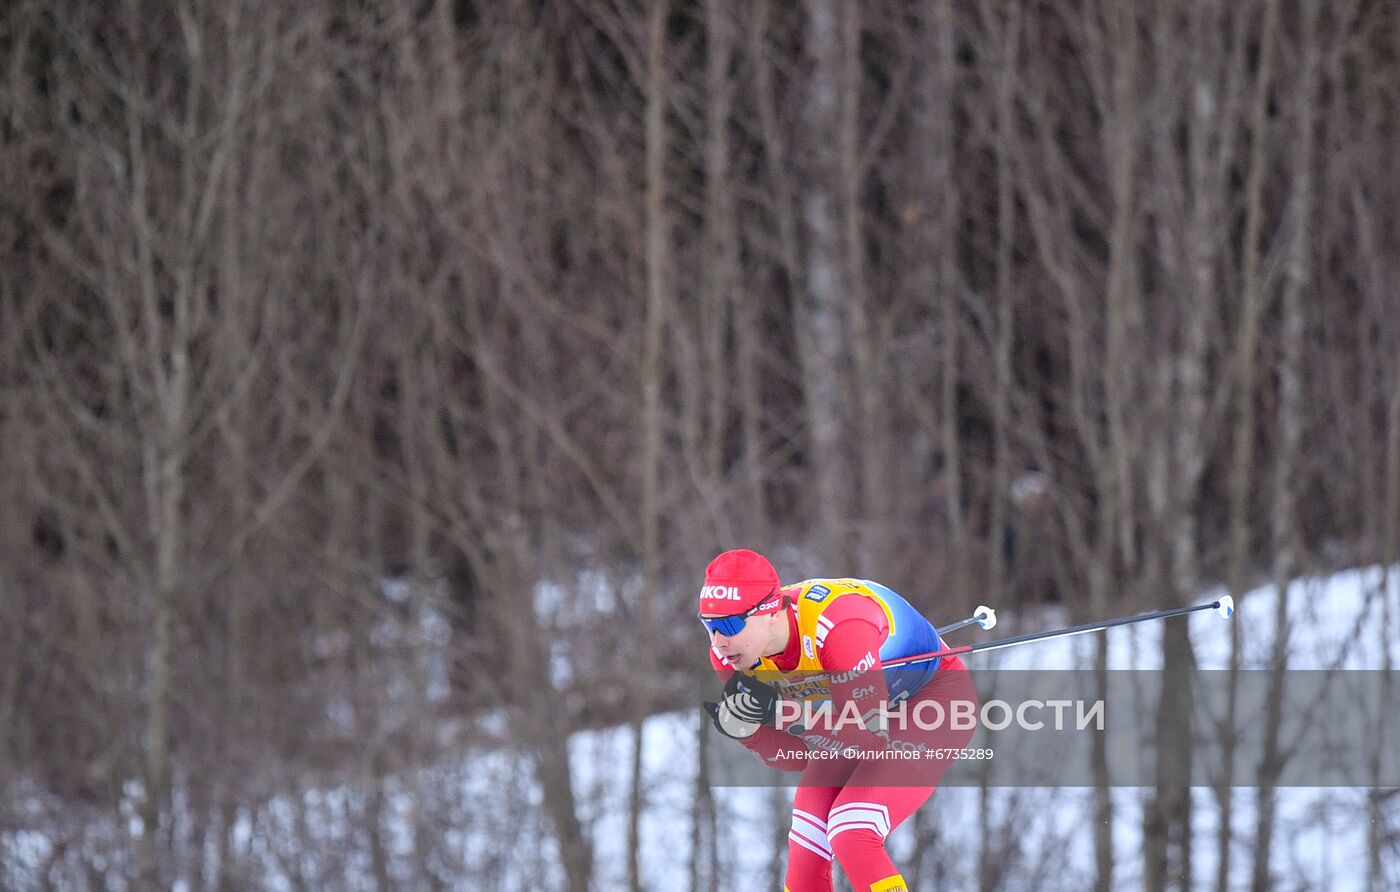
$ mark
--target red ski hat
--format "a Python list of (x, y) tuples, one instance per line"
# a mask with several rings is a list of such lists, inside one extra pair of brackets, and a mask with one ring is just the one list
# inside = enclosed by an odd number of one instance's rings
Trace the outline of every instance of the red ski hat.
[(699, 613), (703, 616), (729, 616), (748, 612), (767, 613), (779, 609), (783, 603), (779, 593), (780, 582), (775, 567), (763, 556), (749, 549), (736, 549), (722, 552), (708, 565), (699, 601)]

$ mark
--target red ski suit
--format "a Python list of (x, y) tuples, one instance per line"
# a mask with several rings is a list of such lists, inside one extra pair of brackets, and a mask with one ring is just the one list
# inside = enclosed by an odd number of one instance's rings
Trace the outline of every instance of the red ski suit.
[[(894, 892), (907, 888), (885, 849), (885, 838), (928, 799), (960, 749), (966, 746), (976, 729), (944, 721), (935, 729), (904, 724), (884, 730), (848, 724), (829, 736), (858, 751), (853, 757), (817, 758), (808, 754), (808, 742), (790, 731), (780, 716), (779, 728), (765, 726), (742, 743), (768, 764), (790, 771), (802, 771), (793, 807), (786, 886), (787, 892), (832, 892), (832, 859), (838, 860), (857, 892)], [(888, 635), (887, 613), (874, 601), (853, 593), (837, 596), (824, 608), (820, 644), (799, 627), (796, 597), (788, 607), (789, 640), (786, 652), (770, 657), (772, 668), (783, 676), (797, 669), (806, 647), (809, 667), (816, 657), (828, 683), (833, 716), (852, 709), (869, 724), (889, 696), (878, 654)], [(938, 714), (947, 714), (956, 700), (976, 711), (977, 695), (966, 667), (957, 657), (944, 658), (936, 674), (905, 701), (903, 715), (929, 714), (935, 707), (921, 709), (920, 704), (936, 702)], [(925, 747), (927, 755), (916, 763), (879, 758), (890, 747)], [(723, 681), (734, 671), (711, 649), (712, 666)]]

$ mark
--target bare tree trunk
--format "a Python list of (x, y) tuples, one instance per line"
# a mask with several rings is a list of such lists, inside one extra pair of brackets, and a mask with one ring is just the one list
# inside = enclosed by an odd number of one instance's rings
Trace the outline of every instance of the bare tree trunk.
[[(707, 420), (708, 444), (704, 467), (707, 485), (719, 486), (724, 474), (723, 448), (728, 426), (726, 417), (730, 403), (725, 344), (728, 312), (740, 321), (733, 328), (736, 343), (732, 354), (738, 367), (738, 395), (744, 471), (754, 516), (745, 527), (751, 531), (759, 522), (757, 517), (763, 513), (760, 429), (761, 412), (755, 363), (761, 346), (755, 342), (754, 306), (739, 295), (738, 239), (730, 159), (732, 151), (730, 133), (734, 84), (729, 72), (734, 56), (736, 9), (730, 0), (705, 0), (706, 45), (705, 104), (706, 134), (704, 148), (705, 179), (704, 266), (702, 277), (702, 303), (710, 318), (704, 319), (711, 399)], [(720, 880), (720, 822), (708, 772), (710, 734), (708, 717), (700, 714), (696, 734), (697, 767), (692, 814), (690, 887), (695, 892), (718, 892)]]
[(841, 132), (842, 36), (837, 0), (807, 0), (804, 52), (813, 65), (802, 120), (814, 161), (801, 203), (806, 240), (805, 278), (795, 305), (805, 406), (817, 500), (815, 508), (821, 527), (817, 537), (825, 557), (832, 567), (850, 566), (854, 558), (848, 521), (851, 495), (844, 432), (849, 421), (847, 390), (850, 334), (842, 308), (848, 283), (843, 280), (839, 206), (834, 187), (840, 170), (839, 153), (833, 150), (829, 134)]
[[(1109, 247), (1105, 302), (1104, 362), (1102, 380), (1105, 452), (1094, 460), (1104, 466), (1095, 469), (1100, 504), (1094, 562), (1088, 569), (1093, 610), (1098, 614), (1108, 607), (1115, 552), (1121, 562), (1123, 578), (1132, 579), (1137, 563), (1134, 456), (1138, 451), (1138, 364), (1146, 346), (1142, 338), (1142, 298), (1138, 272), (1141, 203), (1137, 183), (1142, 130), (1139, 91), (1139, 6), (1133, 2), (1103, 4), (1102, 25), (1092, 20), (1087, 32), (1097, 55), (1104, 60), (1109, 72), (1104, 100), (1109, 110), (1103, 129), (1103, 146), (1111, 204), (1107, 235)], [(1111, 832), (1114, 811), (1106, 770), (1106, 742), (1096, 736), (1094, 746), (1096, 834), (1095, 838), (1096, 888), (1106, 888), (1112, 884), (1114, 865)], [(1165, 858), (1164, 838), (1149, 831), (1144, 834), (1145, 881), (1150, 888), (1159, 881)], [(1101, 642), (1095, 658), (1096, 684), (1103, 689), (1107, 683), (1107, 647)], [(1176, 783), (1170, 774), (1159, 777), (1157, 799), (1148, 815), (1163, 816), (1164, 787)], [(1091, 20), (1099, 18), (1098, 10), (1087, 13)]]
[[(174, 319), (162, 320), (153, 227), (148, 206), (148, 159), (142, 120), (134, 101), (127, 102), (128, 161), (131, 173), (131, 218), (135, 233), (142, 305), (141, 312), (156, 412), (154, 437), (142, 444), (150, 536), (156, 547), (152, 597), (152, 643), (149, 666), (149, 702), (145, 735), (145, 786), (142, 812), (141, 882), (150, 889), (163, 885), (158, 856), (162, 848), (162, 819), (170, 774), (169, 718), (172, 704), (171, 675), (173, 637), (182, 553), (182, 503), (184, 499), (185, 470), (181, 437), (188, 422), (189, 372), (188, 342), (191, 308), (191, 269), (181, 267), (173, 295)], [(190, 103), (197, 102), (198, 83), (190, 90)], [(186, 126), (195, 127), (192, 108)]]
[(989, 529), (991, 539), (990, 570), (986, 587), (999, 598), (1003, 597), (1006, 581), (1006, 551), (1008, 491), (1010, 476), (1010, 396), (1014, 385), (1012, 356), (1015, 327), (1013, 248), (1015, 237), (1015, 197), (1012, 146), (1017, 119), (1015, 92), (1020, 50), (1020, 4), (1012, 3), (987, 10), (986, 16), (996, 56), (995, 93), (995, 149), (997, 176), (995, 278), (996, 319), (993, 333), (994, 370), (992, 414), (993, 458)]
[[(1093, 730), (1092, 754), (1094, 786), (1094, 810), (1095, 891), (1102, 892), (1112, 889), (1115, 866), (1113, 839), (1115, 813), (1108, 769), (1107, 730)], [(1108, 638), (1104, 635), (1098, 635), (1094, 666), (1095, 680), (1095, 697), (1106, 701), (1108, 688)]]
[[(1243, 293), (1232, 364), (1235, 419), (1229, 481), (1229, 554), (1228, 583), (1232, 596), (1238, 599), (1243, 595), (1250, 556), (1251, 500), (1254, 448), (1254, 421), (1258, 331), (1262, 300), (1259, 279), (1259, 241), (1261, 226), (1261, 193), (1266, 161), (1267, 107), (1277, 9), (1276, 0), (1267, 0), (1260, 40), (1260, 57), (1255, 79), (1250, 119), (1251, 148), (1245, 198), (1246, 223), (1243, 250)], [(1236, 695), (1233, 679), (1239, 670), (1240, 635), (1237, 624), (1231, 624), (1231, 687), (1227, 718), (1227, 732), (1233, 735)], [(1222, 869), (1228, 872), (1228, 847), (1221, 846)], [(1229, 813), (1222, 815), (1222, 834), (1228, 833)]]
[[(666, 121), (668, 86), (667, 82), (666, 29), (669, 16), (669, 0), (651, 4), (648, 22), (647, 80), (645, 118), (646, 211), (645, 215), (647, 290), (642, 367), (641, 519), (642, 525), (641, 559), (645, 578), (636, 613), (638, 641), (653, 641), (654, 605), (660, 587), (659, 498), (663, 414), (660, 398), (664, 375), (662, 344), (666, 317), (672, 303), (671, 234), (666, 205), (665, 163), (669, 148)], [(643, 885), (639, 861), (641, 846), (640, 826), (645, 805), (643, 770), (645, 745), (643, 723), (650, 708), (651, 693), (646, 682), (646, 672), (633, 679), (634, 696), (630, 810), (628, 832), (628, 882), (633, 892), (641, 892)]]
[[(1382, 604), (1379, 637), (1382, 652), (1381, 703), (1391, 703), (1392, 646), (1395, 632), (1394, 599), (1390, 591), (1395, 582), (1392, 564), (1400, 560), (1400, 363), (1397, 362), (1387, 409), (1383, 547), (1381, 579)], [(1387, 845), (1384, 800), (1395, 795), (1394, 789), (1388, 792), (1380, 787), (1382, 750), (1389, 738), (1387, 731), (1393, 716), (1383, 710), (1377, 715), (1377, 726), (1373, 735), (1374, 744), (1370, 757), (1369, 774), (1372, 786), (1367, 798), (1368, 831), (1367, 838), (1367, 887), (1373, 889), (1383, 888), (1383, 858)]]
[(1138, 63), (1140, 25), (1136, 0), (1105, 3), (1105, 30), (1097, 36), (1110, 44), (1099, 51), (1111, 60), (1111, 115), (1105, 127), (1104, 151), (1111, 200), (1105, 341), (1104, 402), (1112, 486), (1103, 496), (1115, 500), (1117, 524), (1112, 530), (1126, 577), (1131, 577), (1136, 567), (1134, 477), (1131, 467), (1136, 445), (1133, 441), (1137, 392), (1134, 361), (1141, 351), (1141, 297), (1138, 277), (1139, 201), (1137, 182), (1141, 136)]
[(361, 819), (367, 824), (366, 830), (369, 840), (371, 870), (377, 889), (381, 892), (390, 892), (395, 888), (390, 876), (390, 857), (384, 832), (384, 819), (387, 803), (384, 794), (385, 776), (377, 754), (371, 759), (372, 763), (368, 780), (369, 788), (364, 797)]
[[(705, 470), (717, 484), (723, 473), (723, 452), (727, 428), (727, 412), (733, 403), (730, 394), (731, 376), (725, 346), (728, 318), (742, 301), (734, 177), (731, 169), (734, 81), (729, 72), (734, 59), (737, 10), (730, 0), (705, 0), (706, 59), (704, 168), (705, 178), (703, 235), (704, 267), (702, 272), (703, 334), (710, 376)], [(756, 379), (740, 381), (741, 411), (744, 394), (757, 383)], [(751, 357), (748, 374), (752, 374)]]
[(1319, 53), (1317, 33), (1320, 0), (1305, 0), (1301, 26), (1302, 62), (1297, 89), (1297, 121), (1293, 179), (1295, 193), (1288, 261), (1282, 297), (1282, 342), (1278, 366), (1278, 443), (1276, 447), (1271, 523), (1276, 601), (1264, 735), (1264, 750), (1260, 773), (1252, 884), (1255, 892), (1263, 892), (1273, 886), (1269, 868), (1274, 832), (1277, 779), (1283, 768), (1279, 737), (1282, 718), (1282, 692), (1291, 636), (1288, 610), (1292, 583), (1299, 570), (1299, 539), (1296, 528), (1303, 419), (1302, 389), (1304, 335), (1303, 296), (1309, 288), (1313, 193), (1315, 97)]
[[(1184, 272), (1188, 282), (1182, 346), (1173, 360), (1178, 393), (1171, 439), (1177, 493), (1170, 506), (1171, 574), (1177, 591), (1188, 593), (1200, 590), (1198, 547), (1198, 490), (1208, 460), (1207, 445), (1218, 416), (1208, 411), (1207, 367), (1211, 352), (1211, 321), (1217, 316), (1218, 268), (1224, 216), (1225, 168), (1231, 161), (1240, 118), (1236, 111), (1242, 80), (1239, 50), (1227, 51), (1225, 38), (1229, 16), (1222, 17), (1221, 3), (1192, 4), (1186, 37), (1190, 49), (1187, 58), (1185, 110), (1190, 136), (1186, 151), (1189, 191), (1183, 246)], [(1226, 713), (1217, 725), (1222, 755), (1221, 778), (1215, 790), (1218, 811), (1216, 892), (1228, 892), (1233, 822), (1233, 789), (1238, 661), (1238, 625), (1231, 623), (1231, 664)]]
[[(1397, 599), (1391, 595), (1396, 584), (1394, 565), (1400, 562), (1400, 363), (1397, 359), (1400, 343), (1392, 326), (1388, 356), (1392, 365), (1390, 390), (1386, 413), (1385, 478), (1383, 506), (1381, 572), (1382, 600), (1379, 640), (1381, 644), (1381, 703), (1392, 703), (1393, 675), (1393, 645), (1397, 631)], [(1381, 709), (1378, 715), (1369, 769), (1372, 788), (1367, 797), (1368, 832), (1367, 837), (1367, 889), (1384, 888), (1387, 847), (1393, 854), (1395, 835), (1387, 829), (1385, 802), (1397, 796), (1397, 789), (1381, 789), (1381, 761), (1395, 721), (1393, 714)], [(1381, 295), (1394, 295), (1395, 267), (1392, 253), (1390, 261), (1381, 266), (1382, 273), (1372, 283)], [(1398, 167), (1396, 149), (1392, 142), (1385, 154), (1385, 171), (1393, 185)], [(1388, 36), (1392, 54), (1400, 47), (1400, 18), (1393, 18)]]
[(787, 843), (788, 831), (791, 821), (788, 798), (782, 788), (774, 787), (770, 791), (767, 805), (770, 809), (772, 834), (769, 839), (771, 855), (768, 867), (768, 876), (764, 887), (772, 889), (783, 888), (788, 847)]
[(690, 888), (695, 892), (719, 892), (721, 873), (719, 859), (720, 842), (719, 838), (720, 822), (718, 818), (717, 804), (711, 788), (708, 769), (710, 720), (702, 713), (698, 716), (696, 758), (697, 770), (694, 788), (695, 800), (692, 811), (691, 858)]
[(892, 472), (889, 463), (889, 424), (883, 367), (884, 323), (868, 284), (863, 189), (869, 163), (863, 158), (862, 119), (861, 3), (857, 0), (840, 0), (839, 44), (840, 48), (840, 94), (837, 138), (846, 299), (842, 302), (849, 313), (851, 372), (850, 385), (854, 392), (860, 438), (844, 437), (850, 448), (858, 450), (860, 490), (857, 515), (862, 525), (854, 537), (855, 557), (864, 573), (888, 566), (888, 554)]
[[(819, 365), (805, 346), (812, 333), (807, 306), (807, 271), (803, 263), (803, 208), (799, 208), (793, 166), (783, 160), (795, 152), (787, 137), (787, 126), (779, 114), (776, 74), (780, 60), (770, 45), (774, 0), (759, 0), (751, 5), (749, 53), (755, 72), (755, 100), (763, 142), (767, 176), (771, 184), (780, 268), (793, 294), (793, 335), (798, 345), (803, 392), (802, 409), (816, 460), (812, 472), (819, 476), (823, 469), (819, 432), (828, 447), (830, 431), (814, 416), (813, 393), (834, 394), (835, 378)], [(756, 521), (767, 525), (767, 504), (761, 472), (764, 464), (758, 373), (760, 358), (767, 346), (758, 336), (761, 314), (756, 294), (741, 302), (737, 309), (744, 326), (736, 345), (739, 355), (741, 382), (747, 408), (744, 414), (746, 453), (750, 479), (750, 497)], [(813, 534), (816, 542), (825, 544), (835, 538), (833, 521), (821, 517)], [(818, 507), (827, 497), (818, 478)], [(832, 349), (830, 344), (822, 344), (818, 349)]]
[(1259, 323), (1263, 300), (1259, 278), (1260, 231), (1262, 226), (1261, 194), (1267, 159), (1267, 111), (1277, 13), (1277, 0), (1265, 0), (1265, 13), (1260, 38), (1260, 59), (1256, 74), (1250, 126), (1251, 148), (1246, 191), (1246, 222), (1243, 252), (1243, 272), (1242, 303), (1236, 339), (1233, 367), (1234, 377), (1235, 418), (1233, 452), (1230, 467), (1230, 539), (1229, 584), (1232, 595), (1238, 598), (1245, 587), (1250, 549), (1250, 501), (1254, 448), (1254, 393), (1257, 374)]
[[(1159, 432), (1165, 443), (1173, 479), (1160, 481), (1165, 499), (1163, 515), (1167, 521), (1168, 577), (1164, 589), (1182, 597), (1198, 592), (1200, 585), (1197, 542), (1196, 495), (1206, 463), (1206, 371), (1210, 343), (1208, 329), (1214, 310), (1214, 261), (1211, 234), (1218, 226), (1217, 199), (1198, 183), (1192, 194), (1191, 231), (1187, 233), (1187, 273), (1190, 283), (1182, 320), (1184, 328), (1181, 346), (1175, 356), (1162, 360), (1174, 373), (1176, 394), (1171, 400), (1171, 430)], [(1199, 168), (1209, 162), (1203, 150), (1193, 163), (1193, 176), (1204, 178), (1206, 173)], [(1229, 835), (1228, 802), (1230, 786), (1223, 787), (1225, 798), (1222, 833)], [(1193, 127), (1193, 150), (1207, 142)]]
[[(1015, 307), (1013, 253), (1016, 231), (1014, 149), (1017, 112), (1015, 105), (1021, 37), (1021, 5), (983, 1), (980, 8), (992, 67), (993, 148), (996, 172), (995, 232), (993, 302), (994, 318), (991, 324), (991, 421), (992, 451), (987, 528), (989, 550), (987, 570), (978, 587), (1000, 600), (1007, 595), (1008, 547), (1023, 547), (1025, 543), (1009, 543), (1008, 511), (1011, 452), (1011, 399), (1014, 386), (1013, 351), (1015, 336)], [(1005, 850), (992, 823), (989, 770), (979, 774), (978, 888), (988, 892), (1003, 884)], [(955, 325), (949, 326), (946, 333), (956, 343)], [(945, 374), (956, 380), (956, 372), (949, 368)], [(947, 398), (956, 401), (955, 392)]]
[(911, 395), (923, 427), (942, 460), (937, 472), (938, 493), (934, 507), (947, 525), (947, 576), (943, 592), (945, 604), (962, 605), (973, 603), (968, 593), (968, 540), (963, 504), (963, 447), (961, 437), (959, 387), (962, 380), (961, 355), (962, 320), (958, 269), (957, 238), (960, 212), (958, 186), (953, 174), (955, 146), (954, 96), (957, 92), (956, 69), (955, 18), (951, 0), (924, 0), (921, 27), (937, 49), (932, 60), (925, 63), (916, 82), (918, 142), (928, 147), (921, 153), (918, 219), (927, 221), (917, 245), (928, 266), (920, 266), (919, 289), (927, 294), (939, 349), (933, 373), (936, 391)]

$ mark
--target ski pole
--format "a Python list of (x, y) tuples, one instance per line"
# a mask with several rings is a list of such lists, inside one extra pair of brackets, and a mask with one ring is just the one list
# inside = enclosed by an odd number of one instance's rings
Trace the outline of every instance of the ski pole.
[(976, 623), (984, 630), (989, 630), (995, 627), (996, 623), (995, 610), (984, 605), (979, 605), (971, 616), (943, 627), (936, 630), (940, 638), (946, 634)]
[(1211, 603), (1138, 615), (1126, 618), (1084, 624), (1063, 629), (1023, 635), (903, 657), (881, 663), (884, 669), (949, 656), (1000, 649), (1038, 641), (1047, 640), (1104, 630), (1112, 627), (1174, 617), (1210, 609), (1216, 610), (1221, 617), (1228, 618), (1233, 614), (1234, 606), (1232, 598), (1227, 595)]

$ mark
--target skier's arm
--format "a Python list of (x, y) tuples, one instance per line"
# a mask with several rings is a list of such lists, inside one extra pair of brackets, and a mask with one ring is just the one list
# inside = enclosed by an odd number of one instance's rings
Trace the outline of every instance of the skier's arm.
[[(847, 745), (866, 751), (882, 751), (888, 748), (888, 736), (880, 719), (888, 699), (888, 691), (879, 655), (883, 639), (881, 628), (867, 618), (853, 615), (835, 622), (825, 640), (820, 652), (821, 662), (830, 679), (833, 711), (833, 723), (837, 725), (833, 735)], [(840, 717), (852, 714), (850, 704), (854, 704), (853, 713), (861, 717), (862, 725), (840, 721)]]

